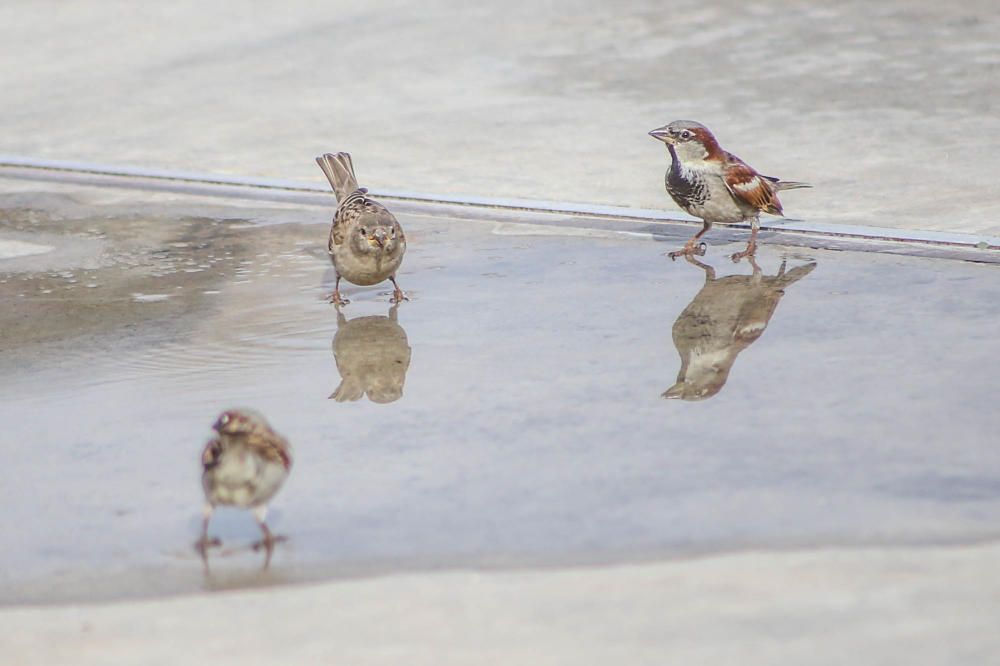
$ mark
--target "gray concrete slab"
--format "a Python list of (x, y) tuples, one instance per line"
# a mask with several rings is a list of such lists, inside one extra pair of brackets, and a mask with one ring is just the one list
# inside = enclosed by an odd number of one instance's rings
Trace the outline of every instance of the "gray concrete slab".
[(0, 8), (1, 153), (321, 181), (311, 157), (326, 149), (352, 150), (363, 182), (375, 188), (636, 206), (677, 214), (661, 187), (666, 154), (645, 132), (674, 118), (691, 117), (712, 126), (725, 146), (768, 174), (814, 182), (816, 189), (787, 193), (786, 213), (809, 222), (1000, 234), (1000, 201), (994, 179), (1000, 167), (997, 67), (1000, 62), (1000, 19), (991, 0), (956, 3), (900, 0), (827, 4), (633, 1), (628, 3), (506, 2), (487, 6), (436, 0), (423, 3), (285, 3), (246, 10), (242, 4), (181, 1), (151, 8), (130, 3), (80, 4), (10, 1)]

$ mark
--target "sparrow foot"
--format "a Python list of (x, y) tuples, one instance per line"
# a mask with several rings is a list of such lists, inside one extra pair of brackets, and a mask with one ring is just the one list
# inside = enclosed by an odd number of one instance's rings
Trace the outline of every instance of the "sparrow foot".
[(707, 245), (703, 242), (696, 243), (690, 240), (685, 246), (678, 250), (666, 253), (667, 256), (674, 260), (678, 257), (689, 257), (693, 255), (700, 256), (704, 256), (707, 251)]
[(390, 300), (390, 303), (397, 304), (403, 301), (408, 301), (410, 300), (397, 284), (395, 276), (391, 276), (390, 279), (391, 283), (393, 284), (394, 290), (393, 294)]
[(206, 536), (195, 542), (194, 547), (197, 552), (203, 556), (206, 554), (208, 549), (214, 547), (221, 547), (222, 543), (220, 539), (216, 537), (210, 538)]
[(329, 302), (334, 305), (339, 306), (346, 305), (352, 302), (348, 299), (344, 298), (340, 295), (339, 291), (334, 291), (329, 298)]
[(755, 254), (756, 246), (748, 246), (746, 250), (732, 254), (730, 259), (735, 263), (739, 263), (741, 259), (745, 258), (749, 258), (752, 263)]
[(287, 541), (287, 537), (283, 535), (268, 535), (268, 536), (252, 544), (252, 549), (256, 552), (263, 548), (269, 550), (273, 549), (275, 544)]
[(265, 557), (261, 569), (265, 571), (269, 568), (275, 544), (288, 540), (285, 536), (272, 536), (269, 530), (265, 530), (265, 537), (261, 540), (253, 544), (252, 548), (254, 552), (259, 552), (262, 548), (265, 552)]

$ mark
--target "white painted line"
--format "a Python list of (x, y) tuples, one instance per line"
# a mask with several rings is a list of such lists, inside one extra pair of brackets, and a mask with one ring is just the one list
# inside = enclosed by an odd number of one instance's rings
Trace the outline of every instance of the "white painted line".
[[(137, 179), (150, 179), (210, 186), (214, 185), (331, 195), (325, 182), (309, 183), (292, 180), (211, 174), (130, 166), (0, 155), (0, 167), (62, 172), (84, 175)], [(461, 195), (448, 195), (389, 189), (371, 189), (372, 194), (385, 199), (557, 214), (577, 215), (665, 223), (701, 223), (694, 218), (670, 211), (564, 202)], [(761, 230), (808, 234), (847, 238), (957, 246), (986, 250), (1000, 250), (1000, 236), (904, 229), (859, 225), (813, 223), (778, 218), (762, 221)], [(749, 225), (728, 225), (739, 227)]]

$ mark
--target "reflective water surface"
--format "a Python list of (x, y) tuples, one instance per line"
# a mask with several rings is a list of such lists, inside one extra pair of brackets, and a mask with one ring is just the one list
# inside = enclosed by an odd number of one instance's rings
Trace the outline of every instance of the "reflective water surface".
[[(763, 243), (755, 266), (729, 262), (730, 247), (715, 244), (697, 263), (671, 262), (661, 254), (675, 242), (556, 229), (495, 232), (489, 223), (410, 216), (402, 220), (411, 244), (400, 275), (413, 301), (391, 308), (385, 288), (347, 288), (352, 303), (340, 311), (323, 300), (333, 286), (325, 244), (327, 211), (226, 210), (205, 214), (190, 215), (136, 206), (59, 213), (17, 207), (0, 212), (0, 343), (0, 446), (4, 459), (0, 603), (20, 603), (184, 593), (429, 567), (534, 565), (631, 560), (730, 548), (974, 540), (1000, 535), (1000, 451), (996, 427), (1000, 274), (995, 266), (881, 255), (792, 250)], [(200, 453), (214, 415), (231, 406), (255, 407), (294, 444), (295, 465), (267, 520), (286, 537), (264, 571), (264, 553), (251, 550), (259, 531), (248, 513), (220, 508), (211, 525), (224, 547), (210, 554), (207, 572), (193, 547), (201, 520)]]

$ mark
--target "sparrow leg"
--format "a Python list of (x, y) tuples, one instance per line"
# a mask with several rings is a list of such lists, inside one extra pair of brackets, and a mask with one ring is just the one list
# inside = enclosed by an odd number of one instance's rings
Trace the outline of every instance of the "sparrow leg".
[[(276, 543), (285, 541), (286, 537), (273, 535), (265, 522), (267, 511), (266, 504), (255, 508), (253, 512), (255, 517), (262, 532), (263, 537), (260, 541), (253, 544), (253, 550), (256, 551), (263, 547), (270, 551)], [(268, 562), (270, 559), (270, 552), (268, 552)]]
[(679, 250), (666, 253), (673, 261), (679, 256), (688, 256), (695, 255), (702, 256), (706, 253), (707, 247), (704, 243), (699, 242), (701, 237), (711, 228), (711, 223), (704, 220), (702, 229), (694, 236)]
[(755, 255), (756, 247), (756, 238), (759, 228), (759, 218), (754, 218), (751, 222), (751, 235), (745, 250), (731, 255), (731, 258), (734, 263), (738, 263), (743, 257), (752, 257)]
[(695, 259), (689, 255), (684, 255), (685, 260), (694, 265), (702, 269), (706, 275), (706, 282), (710, 282), (716, 279), (716, 273), (713, 267), (705, 264)]
[(399, 303), (402, 301), (409, 301), (409, 298), (405, 294), (400, 288), (396, 282), (395, 276), (390, 276), (390, 280), (394, 286), (394, 292), (390, 302), (395, 303)]
[[(269, 541), (264, 545), (265, 551), (265, 556), (264, 561), (262, 566), (262, 570), (267, 570), (269, 567), (274, 548), (274, 541)], [(259, 548), (255, 548), (256, 551)]]
[(336, 279), (335, 288), (330, 298), (330, 303), (336, 305), (345, 305), (351, 302), (349, 300), (342, 297), (339, 291), (339, 284), (342, 278), (338, 273)]
[(213, 512), (213, 508), (211, 504), (206, 503), (203, 508), (203, 520), (201, 537), (195, 544), (195, 548), (205, 560), (207, 549), (211, 547), (221, 546), (221, 541), (217, 538), (208, 538), (208, 530), (209, 522)]

